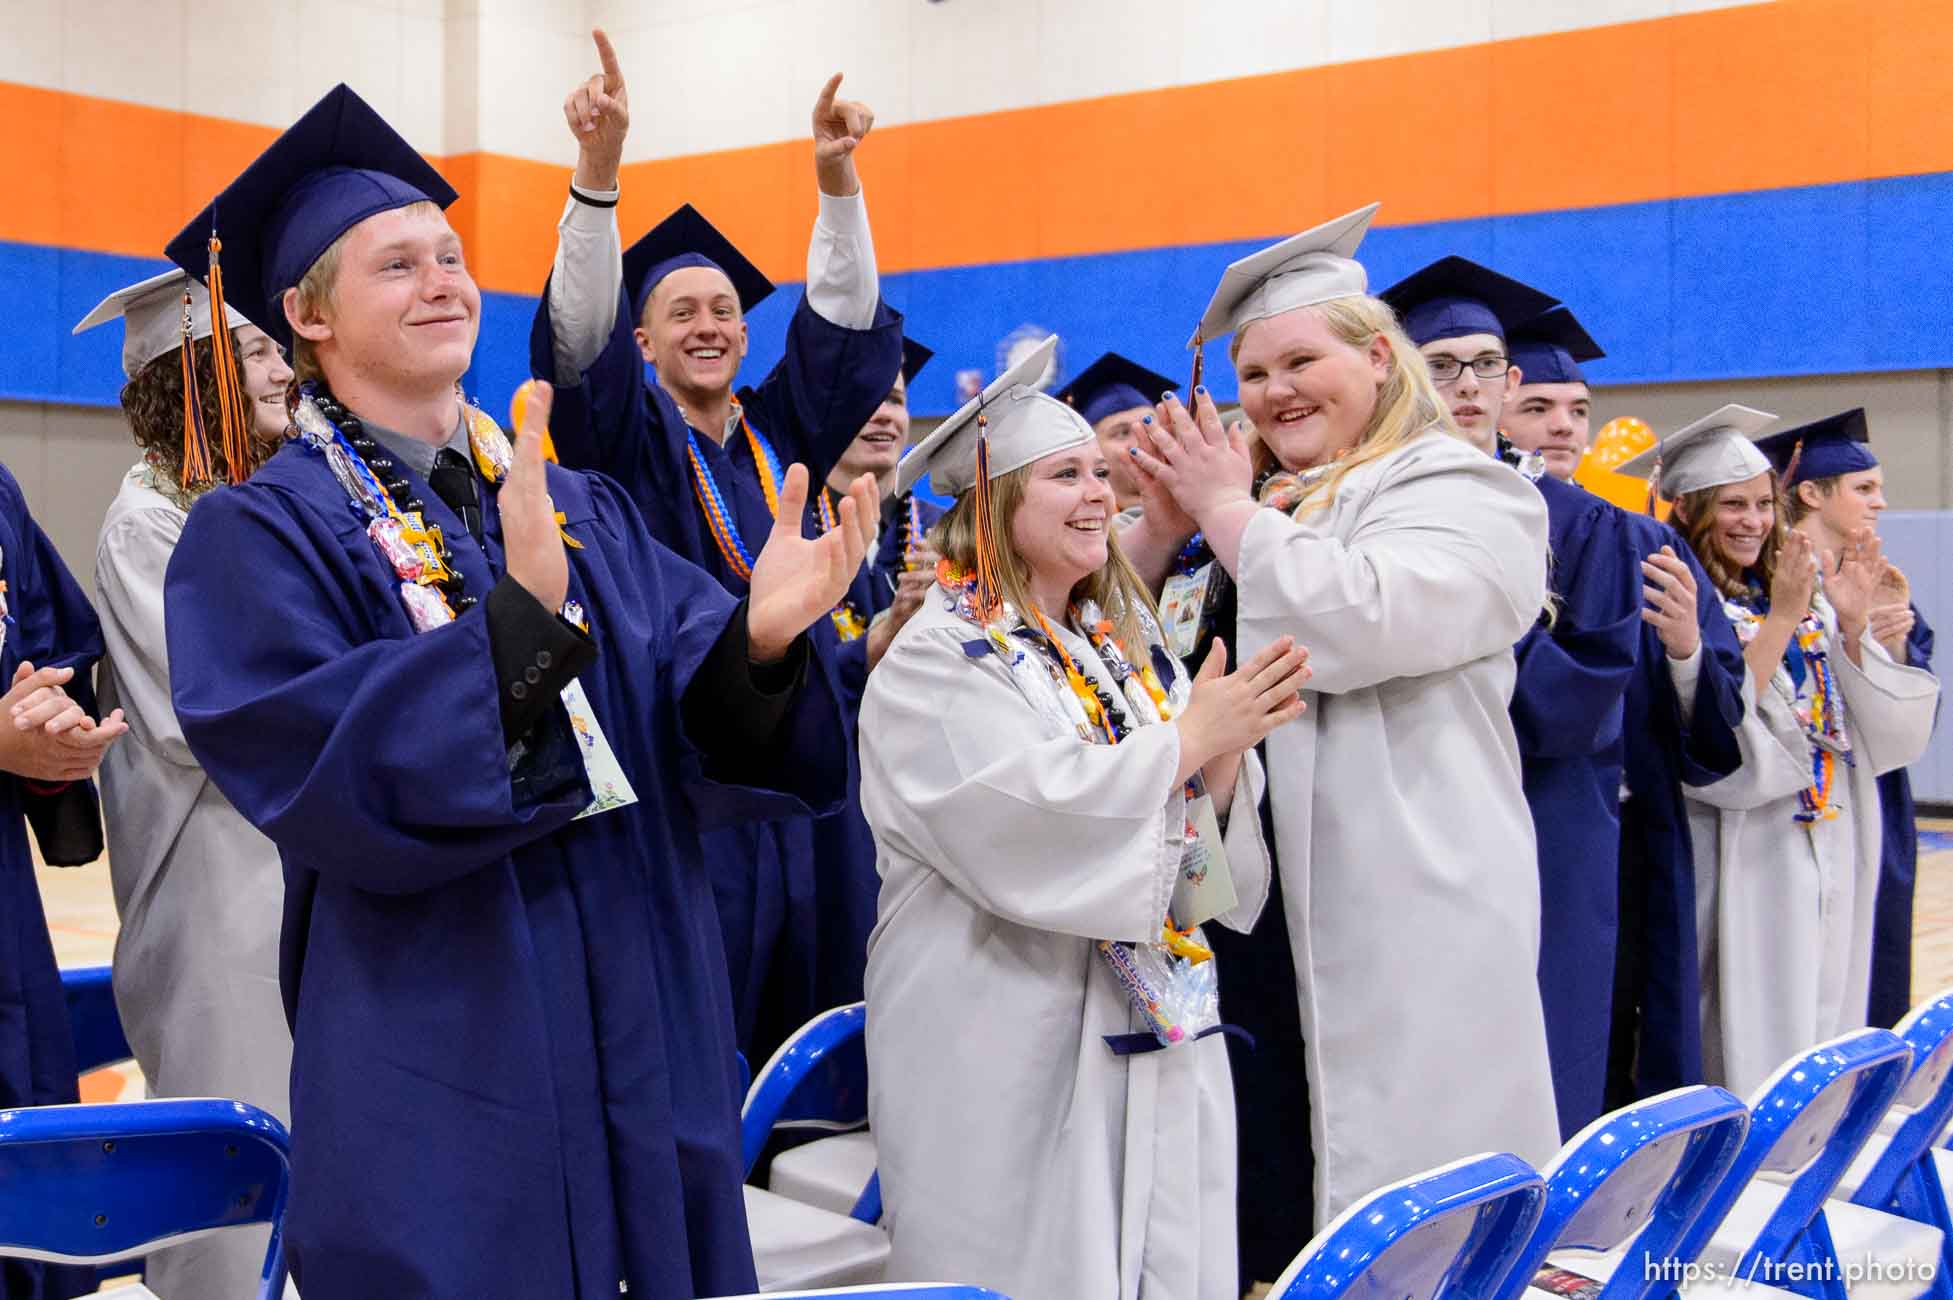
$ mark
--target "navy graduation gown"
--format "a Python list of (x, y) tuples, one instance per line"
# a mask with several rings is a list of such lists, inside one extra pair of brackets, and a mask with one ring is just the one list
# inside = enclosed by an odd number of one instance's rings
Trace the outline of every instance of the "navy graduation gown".
[(1521, 755), (1523, 784), (1535, 826), (1541, 895), (1540, 985), (1562, 1137), (1569, 1137), (1603, 1112), (1618, 921), (1618, 809), (1623, 761), (1623, 701), (1641, 643), (1642, 577), (1632, 531), (1620, 509), (1571, 484), (1546, 476), (1536, 482), (1548, 507), (1551, 585), (1556, 605), (1554, 624), (1536, 626), (1515, 647), (1517, 671), (1510, 709)]
[[(35, 876), (24, 811), (36, 798), (20, 777), (0, 772), (0, 936), (0, 1109), (77, 1102), (77, 1068), (64, 995)], [(63, 689), (93, 716), (96, 708), (89, 671), (104, 649), (96, 614), (53, 546), (32, 517), (16, 479), (0, 465), (0, 578), (4, 578), (5, 625), (0, 647), (0, 688), (9, 685), (23, 660), (39, 667), (74, 667), (76, 675)], [(95, 1290), (94, 1270), (0, 1259), (0, 1300), (54, 1300)]]
[(1696, 585), (1702, 654), (1690, 721), (1685, 726), (1663, 644), (1651, 624), (1642, 626), (1639, 655), (1626, 694), (1625, 781), (1628, 796), (1621, 809), (1621, 931), (1609, 1072), (1609, 1107), (1702, 1081), (1699, 978), (1696, 941), (1694, 860), (1682, 786), (1708, 784), (1735, 771), (1741, 760), (1736, 735), (1748, 703), (1742, 692), (1746, 662), (1715, 587), (1690, 547), (1673, 528), (1650, 517), (1629, 513), (1625, 517), (1638, 539), (1636, 549), (1646, 556), (1668, 545), (1689, 567)]
[[(750, 1291), (755, 1285), (740, 1188), (739, 1081), (724, 960), (700, 836), (708, 825), (832, 804), (845, 789), (838, 700), (818, 660), (779, 726), (778, 793), (731, 785), (681, 715), (682, 693), (736, 607), (719, 585), (654, 542), (615, 483), (551, 466), (547, 484), (571, 536), (569, 597), (585, 607), (600, 655), (579, 679), (639, 802), (574, 822), (590, 793), (572, 761), (569, 785), (512, 780), (485, 617), (474, 612), (429, 633), (413, 635), (391, 577), (320, 454), (293, 442), (244, 485), (213, 493), (194, 508), (166, 577), (174, 703), (194, 754), (229, 799), (279, 846), (287, 880), (280, 977), (293, 1032), (294, 1187), (286, 1229), (296, 1275), (309, 1300), (379, 1295), (690, 1296)], [(475, 595), (486, 595), (502, 567), (498, 511), (486, 508), (484, 544), (411, 472), (406, 473)], [(560, 710), (545, 730), (563, 742), (568, 726)]]
[[(1908, 771), (1899, 769), (1878, 778), (1882, 825), (1881, 869), (1875, 909), (1868, 1024), (1891, 1027), (1911, 1009), (1913, 901), (1917, 850), (1916, 814)], [(1915, 604), (1915, 623), (1906, 640), (1906, 663), (1930, 671), (1935, 634)]]
[[(710, 833), (706, 847), (732, 984), (739, 1046), (757, 1071), (786, 1037), (822, 1009), (859, 999), (872, 906), (823, 911), (823, 899), (854, 900), (879, 888), (872, 855), (842, 854), (841, 880), (825, 879), (837, 857), (817, 851), (814, 826), (802, 817), (768, 822), (751, 821)], [(632, 306), (621, 290), (612, 334), (577, 386), (557, 385), (550, 430), (563, 464), (604, 471), (620, 483), (658, 539), (738, 596), (746, 589), (713, 540), (688, 467), (687, 425), (676, 404), (649, 373), (633, 333)], [(849, 330), (824, 320), (802, 298), (788, 327), (784, 357), (757, 387), (740, 392), (746, 418), (776, 451), (782, 472), (795, 461), (806, 465), (811, 486), (820, 484), (888, 392), (901, 365), (901, 316), (880, 302), (870, 329)], [(701, 435), (692, 440), (754, 557), (773, 526), (753, 452), (743, 435), (725, 442)], [(555, 380), (553, 335), (546, 285), (531, 328), (531, 373)], [(817, 657), (834, 662), (842, 645), (824, 620), (810, 632)], [(865, 662), (835, 666), (840, 679), (865, 675)], [(848, 765), (853, 767), (852, 714), (849, 710)]]
[[(884, 518), (872, 564), (883, 576), (883, 586), (888, 588), (892, 596), (892, 584), (906, 568), (905, 552), (912, 546), (924, 544), (927, 535), (947, 512), (940, 507), (918, 496), (912, 494), (891, 501), (884, 511)], [(912, 522), (909, 508), (913, 501), (916, 517)]]

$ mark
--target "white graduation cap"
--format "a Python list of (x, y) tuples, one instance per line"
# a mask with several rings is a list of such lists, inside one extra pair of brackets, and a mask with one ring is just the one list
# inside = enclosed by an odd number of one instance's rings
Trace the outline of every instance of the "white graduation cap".
[(1368, 284), (1365, 268), (1352, 259), (1380, 205), (1375, 202), (1238, 260), (1228, 266), (1189, 346), (1232, 334), (1251, 322), (1339, 298), (1366, 293)]
[[(179, 269), (172, 269), (111, 293), (70, 331), (74, 335), (121, 316), (126, 324), (122, 360), (126, 377), (134, 378), (148, 363), (183, 346), (184, 292), (190, 290), (191, 339), (205, 339), (213, 334), (209, 294), (206, 287)], [(250, 323), (243, 315), (227, 306), (226, 313), (229, 328), (236, 329)]]
[(978, 438), (988, 442), (988, 471), (993, 478), (1060, 451), (1097, 440), (1093, 428), (1070, 405), (1032, 387), (1043, 376), (1058, 345), (1058, 336), (1050, 335), (940, 425), (902, 459), (897, 469), (896, 492), (905, 495), (925, 472), (929, 474), (935, 492), (958, 497), (975, 485)]
[(1617, 472), (1645, 479), (1657, 478), (1656, 487), (1664, 498), (1671, 500), (1688, 492), (1745, 481), (1772, 468), (1770, 460), (1753, 442), (1755, 435), (1776, 421), (1777, 415), (1730, 403), (1659, 440), (1657, 444), (1618, 466)]

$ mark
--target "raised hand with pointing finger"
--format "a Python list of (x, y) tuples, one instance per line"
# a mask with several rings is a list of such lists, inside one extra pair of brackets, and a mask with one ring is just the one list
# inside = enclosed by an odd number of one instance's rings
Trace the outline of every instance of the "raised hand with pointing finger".
[(813, 109), (812, 120), (817, 177), (821, 192), (835, 196), (846, 196), (858, 193), (860, 186), (853, 159), (854, 154), (873, 126), (874, 112), (866, 103), (835, 97), (844, 75), (836, 72), (825, 85)]
[(564, 115), (580, 151), (573, 181), (581, 189), (604, 191), (616, 189), (629, 122), (628, 94), (617, 56), (604, 30), (592, 31), (601, 69), (576, 87), (564, 100)]

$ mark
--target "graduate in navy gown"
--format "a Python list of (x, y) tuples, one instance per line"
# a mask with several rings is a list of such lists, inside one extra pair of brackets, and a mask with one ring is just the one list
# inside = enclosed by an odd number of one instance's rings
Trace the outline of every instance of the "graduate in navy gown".
[[(1734, 770), (1739, 760), (1734, 733), (1743, 715), (1741, 651), (1694, 551), (1668, 526), (1646, 515), (1617, 510), (1646, 600), (1622, 704), (1627, 723), (1595, 795), (1618, 806), (1618, 900), (1588, 895), (1595, 910), (1616, 912), (1612, 967), (1595, 963), (1586, 973), (1613, 983), (1598, 1020), (1581, 1036), (1590, 1053), (1577, 1080), (1566, 1080), (1560, 1094), (1563, 1128), (1570, 1133), (1603, 1110), (1636, 1098), (1701, 1080), (1693, 857), (1680, 786), (1710, 782)], [(1502, 430), (1517, 450), (1541, 458), (1547, 477), (1576, 492), (1572, 477), (1590, 443), (1591, 392), (1579, 363), (1604, 355), (1567, 307), (1558, 307), (1511, 332), (1508, 346), (1522, 379), (1503, 409)], [(1579, 1086), (1579, 1110), (1568, 1110), (1570, 1087)]]
[(1175, 387), (1172, 380), (1117, 353), (1107, 351), (1088, 365), (1053, 396), (1073, 407), (1092, 426), (1104, 455), (1120, 512), (1140, 507), (1146, 488), (1144, 477), (1132, 467), (1131, 447), (1147, 445), (1139, 440), (1161, 394)]
[[(1791, 525), (1809, 534), (1821, 554), (1844, 555), (1853, 532), (1874, 525), (1886, 506), (1882, 469), (1869, 443), (1868, 422), (1863, 408), (1856, 408), (1758, 441), (1781, 476)], [(1917, 848), (1916, 814), (1907, 770), (1900, 768), (1878, 778), (1882, 827), (1881, 865), (1874, 920), (1868, 1024), (1892, 1026), (1912, 1008), (1912, 920)], [(1870, 619), (1870, 631), (1897, 663), (1931, 671), (1933, 631), (1910, 599), (1910, 586), (1902, 571), (1888, 559)]]
[[(929, 536), (946, 511), (914, 489), (906, 493), (885, 490), (876, 550), (871, 558), (877, 586), (886, 596), (892, 635), (920, 605), (922, 597), (934, 583), (938, 557)], [(863, 449), (863, 440), (881, 424), (890, 433), (899, 432), (893, 443), (895, 453), (883, 482), (891, 490), (894, 485), (893, 467), (900, 461), (910, 430), (909, 384), (934, 351), (904, 337), (902, 376), (850, 450)]]
[[(1622, 765), (1624, 696), (1634, 666), (1642, 622), (1640, 560), (1622, 510), (1545, 472), (1544, 457), (1522, 452), (1517, 460), (1548, 506), (1550, 607), (1515, 648), (1517, 671), (1510, 707), (1535, 835), (1540, 884), (1541, 934), (1538, 973), (1562, 1137), (1570, 1136), (1602, 1113), (1617, 927), (1618, 804)], [(1550, 297), (1454, 255), (1429, 265), (1383, 292), (1422, 351), (1462, 430), (1500, 429), (1505, 409), (1526, 376), (1512, 356), (1507, 334), (1555, 305)]]
[[(901, 317), (882, 303), (865, 205), (852, 156), (874, 120), (867, 106), (836, 98), (839, 76), (825, 86), (813, 112), (819, 211), (810, 242), (807, 291), (788, 326), (784, 358), (755, 386), (737, 390), (739, 367), (747, 349), (746, 314), (774, 290), (769, 280), (695, 209), (686, 204), (622, 252), (615, 212), (623, 145), (629, 126), (628, 93), (614, 53), (600, 32), (596, 40), (603, 70), (570, 94), (564, 110), (580, 150), (553, 266), (530, 335), (532, 373), (558, 384), (551, 431), (563, 464), (603, 471), (622, 486), (655, 536), (737, 596), (747, 590), (753, 549), (773, 525), (781, 467), (799, 461), (820, 484), (892, 387), (901, 363)], [(851, 909), (823, 914), (820, 901), (874, 888), (872, 860), (854, 865), (847, 880), (820, 880), (809, 820), (751, 821), (711, 835), (708, 854), (731, 975), (740, 1045), (757, 1071), (783, 1039), (831, 1002), (857, 999), (867, 931)], [(813, 632), (815, 655), (833, 661), (843, 644), (829, 625)]]
[[(800, 630), (825, 618), (865, 554), (876, 492), (866, 479), (841, 507), (842, 528), (815, 542), (790, 525), (770, 532), (743, 601), (652, 540), (632, 503), (606, 478), (543, 465), (540, 440), (550, 394), (539, 385), (516, 447), (459, 392), (476, 337), (481, 298), (441, 209), (455, 193), (384, 121), (341, 85), (289, 129), (169, 245), (174, 262), (217, 281), (207, 243), (220, 234), (229, 298), (294, 355), (297, 434), (248, 483), (209, 494), (192, 511), (165, 583), (174, 705), (193, 753), (231, 802), (278, 845), (287, 878), (280, 981), (293, 1032), (293, 1190), (285, 1228), (296, 1279), (309, 1300), (375, 1296), (696, 1297), (755, 1289), (740, 1186), (739, 1087), (729, 993), (700, 834), (708, 824), (834, 805), (849, 770), (837, 693)], [(781, 488), (796, 517), (809, 479), (796, 465)]]
[[(77, 1068), (66, 1003), (36, 880), (27, 827), (32, 826), (44, 861), (53, 866), (79, 866), (100, 856), (103, 840), (93, 776), (107, 747), (128, 729), (119, 709), (97, 724), (89, 672), (104, 650), (100, 627), (86, 597), (31, 514), (15, 478), (0, 465), (0, 681), (9, 685), (0, 699), (0, 879), (4, 880), (0, 933), (0, 1109), (77, 1102)], [(0, 1300), (59, 1300), (95, 1290), (94, 1270), (0, 1259)]]

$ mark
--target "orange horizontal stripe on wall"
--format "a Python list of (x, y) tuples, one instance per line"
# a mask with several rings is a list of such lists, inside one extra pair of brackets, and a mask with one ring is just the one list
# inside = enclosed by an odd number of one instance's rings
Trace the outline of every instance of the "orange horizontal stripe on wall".
[[(1219, 82), (879, 129), (861, 153), (881, 265), (890, 271), (1267, 237), (1376, 198), (1393, 225), (1953, 170), (1953, 5), (1943, 0), (1777, 0), (1743, 7)], [(13, 201), (0, 211), (0, 239), (148, 255), (275, 134), (270, 129), (0, 83), (0, 111), (12, 127), (0, 141)], [(629, 238), (681, 201), (694, 202), (775, 278), (799, 279), (814, 205), (810, 145), (795, 141), (627, 166), (620, 219)], [(484, 152), (435, 161), (465, 195), (453, 214), (485, 288), (536, 293), (548, 268), (567, 169)], [(537, 112), (560, 111), (538, 92)]]

